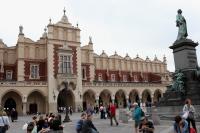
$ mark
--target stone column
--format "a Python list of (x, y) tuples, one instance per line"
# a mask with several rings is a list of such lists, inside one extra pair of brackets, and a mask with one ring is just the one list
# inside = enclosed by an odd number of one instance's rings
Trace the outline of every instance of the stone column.
[(96, 100), (96, 104), (99, 108), (99, 96), (97, 95), (95, 99)]
[(23, 115), (24, 115), (28, 114), (26, 113), (27, 111), (27, 103), (24, 103), (23, 101)]
[(126, 95), (126, 107), (128, 107), (129, 103), (129, 97), (130, 96)]
[(113, 103), (115, 103), (115, 96), (113, 95), (111, 96), (112, 102)]
[(27, 95), (23, 96), (22, 102), (23, 106), (23, 115), (24, 115), (28, 114), (26, 113), (27, 111), (27, 96), (25, 96)]

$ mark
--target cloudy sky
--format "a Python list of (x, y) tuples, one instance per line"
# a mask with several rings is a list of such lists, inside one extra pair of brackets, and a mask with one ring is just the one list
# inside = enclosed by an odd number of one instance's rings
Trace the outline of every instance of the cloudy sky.
[[(170, 71), (174, 71), (174, 64), (172, 52), (168, 47), (176, 40), (178, 28), (175, 25), (175, 20), (177, 9), (181, 8), (183, 11), (183, 16), (186, 18), (189, 36), (187, 37), (196, 42), (200, 40), (200, 0), (16, 0), (0, 0), (0, 14), (1, 18), (0, 23), (0, 37), (8, 46), (12, 46), (16, 45), (19, 25), (23, 25), (25, 36), (37, 41), (42, 34), (44, 28), (48, 23), (50, 17), (53, 24), (60, 20), (63, 14), (63, 8), (66, 7), (66, 13), (70, 22), (75, 26), (78, 21), (81, 32), (81, 45), (84, 45), (88, 43), (88, 37), (91, 36), (93, 40), (95, 53), (100, 54), (104, 50), (109, 55), (113, 55), (115, 50), (119, 55), (123, 56), (127, 53), (133, 58), (135, 58), (137, 54), (144, 59), (148, 56), (152, 60), (156, 54), (161, 61), (165, 54), (167, 58), (168, 68)], [(197, 46), (197, 55), (200, 60), (200, 48)]]

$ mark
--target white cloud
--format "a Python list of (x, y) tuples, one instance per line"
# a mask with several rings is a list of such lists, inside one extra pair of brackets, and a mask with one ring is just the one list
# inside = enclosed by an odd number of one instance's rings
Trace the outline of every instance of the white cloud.
[[(18, 27), (21, 23), (24, 27), (24, 32), (26, 36), (36, 41), (42, 35), (44, 27), (48, 24), (48, 21), (51, 16), (53, 22), (55, 23), (60, 20), (63, 14), (62, 9), (66, 7), (68, 19), (74, 25), (78, 22), (81, 29), (81, 37), (82, 45), (88, 44), (88, 38), (91, 34), (93, 38), (95, 52), (100, 54), (103, 49), (110, 55), (116, 51), (124, 57), (127, 52), (133, 58), (138, 54), (143, 58), (149, 57), (153, 60), (155, 53), (158, 58), (162, 60), (164, 54), (166, 55), (168, 62), (168, 69), (174, 72), (174, 64), (172, 50), (168, 48), (175, 41), (177, 34), (177, 29), (175, 26), (175, 18), (177, 9), (181, 8), (187, 21), (189, 37), (195, 41), (200, 40), (200, 19), (199, 14), (200, 10), (199, 6), (200, 2), (196, 0), (192, 0), (188, 1), (184, 0), (124, 0), (68, 0), (50, 0), (52, 1), (44, 0), (20, 0), (16, 1), (8, 0), (3, 0), (0, 5), (0, 14), (1, 18), (0, 25), (0, 38), (2, 38), (6, 44), (10, 46), (16, 44), (18, 33)], [(200, 49), (197, 47), (197, 55)], [(199, 54), (197, 58), (200, 58)]]

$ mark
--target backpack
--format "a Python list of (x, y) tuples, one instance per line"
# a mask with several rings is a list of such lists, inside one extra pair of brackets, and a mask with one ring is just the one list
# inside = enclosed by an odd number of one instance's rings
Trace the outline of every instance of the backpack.
[(144, 111), (141, 109), (141, 117), (144, 117), (145, 115)]
[(76, 124), (76, 129), (77, 131), (81, 131), (82, 130), (83, 120), (79, 120)]

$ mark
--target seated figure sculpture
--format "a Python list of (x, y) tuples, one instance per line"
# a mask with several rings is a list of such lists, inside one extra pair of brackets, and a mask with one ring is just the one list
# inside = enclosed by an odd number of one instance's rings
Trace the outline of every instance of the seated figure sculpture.
[(171, 90), (172, 91), (176, 91), (180, 92), (185, 93), (184, 84), (184, 80), (185, 76), (184, 75), (181, 71), (182, 70), (176, 70), (174, 76), (174, 81), (171, 87), (170, 86)]

